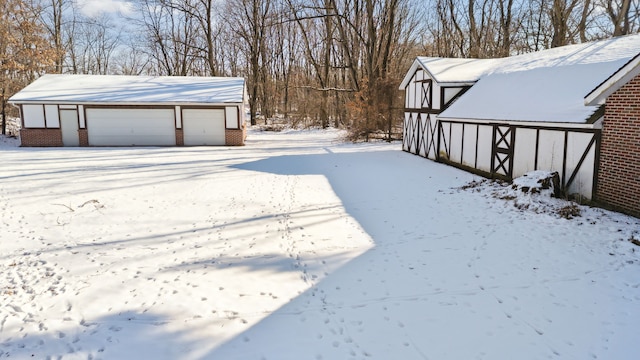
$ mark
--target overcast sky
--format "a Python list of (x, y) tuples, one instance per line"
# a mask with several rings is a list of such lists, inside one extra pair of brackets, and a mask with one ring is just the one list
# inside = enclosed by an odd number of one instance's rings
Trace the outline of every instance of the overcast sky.
[(133, 4), (129, 1), (117, 0), (75, 0), (84, 14), (90, 17), (94, 17), (103, 13), (118, 13), (127, 14), (131, 12), (133, 8)]

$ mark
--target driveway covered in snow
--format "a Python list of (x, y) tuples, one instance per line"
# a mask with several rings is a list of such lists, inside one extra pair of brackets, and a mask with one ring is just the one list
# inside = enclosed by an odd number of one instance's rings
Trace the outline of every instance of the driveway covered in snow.
[(568, 220), (538, 206), (514, 208), (512, 199), (492, 195), (491, 184), (462, 190), (476, 176), (402, 152), (398, 144), (342, 144), (335, 131), (313, 132), (251, 133), (246, 147), (25, 149), (3, 143), (0, 176), (0, 358), (77, 359), (440, 359), (635, 359), (640, 351), (636, 328), (640, 321), (640, 255), (629, 239), (640, 238), (640, 220), (601, 210), (582, 208), (582, 216)]

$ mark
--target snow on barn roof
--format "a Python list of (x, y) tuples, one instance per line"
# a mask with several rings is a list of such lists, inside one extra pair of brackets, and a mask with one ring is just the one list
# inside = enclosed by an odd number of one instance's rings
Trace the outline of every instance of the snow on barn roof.
[(483, 69), (480, 78), (470, 89), (438, 117), (445, 119), (463, 119), (548, 122), (583, 123), (597, 110), (598, 106), (585, 106), (585, 97), (597, 87), (637, 55), (640, 50), (640, 35), (632, 35), (601, 41), (567, 46), (526, 54), (496, 60), (491, 69)]
[(44, 103), (116, 103), (139, 104), (176, 103), (242, 103), (244, 98), (244, 79), (233, 77), (189, 77), (167, 76), (156, 77), (148, 76), (98, 75), (86, 75), (50, 74), (41, 77), (9, 99), (13, 103), (27, 103), (31, 102)]
[(456, 84), (466, 84), (470, 85), (476, 82), (480, 77), (494, 66), (501, 59), (474, 59), (452, 58), (424, 57), (417, 57), (401, 84), (399, 89), (404, 90), (410, 81), (416, 70), (421, 68), (428, 72), (431, 78), (442, 85), (447, 83)]

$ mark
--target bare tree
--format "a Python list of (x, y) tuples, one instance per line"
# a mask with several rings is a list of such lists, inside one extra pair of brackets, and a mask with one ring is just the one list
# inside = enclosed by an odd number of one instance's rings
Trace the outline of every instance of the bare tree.
[(43, 25), (40, 21), (40, 7), (31, 3), (17, 0), (0, 0), (0, 92), (2, 96), (2, 134), (6, 133), (5, 108), (5, 99), (30, 82), (42, 73), (48, 70), (52, 70), (55, 63), (56, 52), (50, 45)]
[[(613, 26), (613, 36), (617, 36), (629, 34), (631, 29), (630, 12), (632, 0), (606, 0), (603, 5), (604, 5), (607, 14)], [(636, 12), (637, 10), (637, 3), (636, 5)]]
[(271, 15), (271, 0), (230, 0), (228, 4), (227, 10), (234, 20), (231, 27), (238, 36), (242, 39), (244, 46), (244, 53), (248, 61), (249, 69), (248, 67), (249, 79), (248, 83), (249, 91), (249, 101), (252, 126), (256, 124), (257, 104), (261, 104), (261, 110), (267, 118), (271, 112), (270, 104), (265, 103), (264, 89), (266, 78), (265, 69), (269, 60), (266, 57), (266, 40), (269, 28), (268, 20)]

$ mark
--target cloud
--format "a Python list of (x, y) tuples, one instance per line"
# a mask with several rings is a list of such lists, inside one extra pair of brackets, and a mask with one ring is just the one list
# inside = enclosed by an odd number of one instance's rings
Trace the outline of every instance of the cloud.
[(130, 1), (116, 0), (77, 0), (77, 3), (80, 9), (83, 14), (90, 17), (94, 17), (104, 13), (118, 13), (127, 14), (133, 11), (133, 6)]

